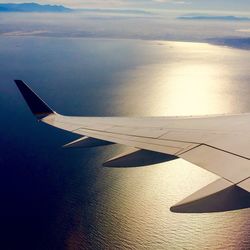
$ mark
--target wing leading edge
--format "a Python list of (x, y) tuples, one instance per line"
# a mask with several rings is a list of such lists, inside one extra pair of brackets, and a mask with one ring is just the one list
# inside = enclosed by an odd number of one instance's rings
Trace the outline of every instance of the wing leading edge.
[[(193, 206), (203, 200), (203, 204), (214, 203), (214, 196), (221, 198), (221, 194), (225, 194), (225, 197), (229, 197), (226, 193), (235, 193), (235, 190), (244, 190), (243, 193), (250, 193), (250, 114), (213, 116), (193, 117), (141, 117), (137, 118), (119, 117), (82, 117), (64, 116), (55, 112), (43, 101), (21, 80), (15, 80), (17, 85), (34, 115), (41, 121), (55, 127), (83, 136), (82, 138), (64, 146), (68, 147), (89, 147), (107, 145), (113, 143), (126, 145), (136, 149), (133, 154), (129, 153), (108, 161), (107, 166), (112, 163), (122, 162), (122, 166), (126, 166), (126, 160), (131, 167), (136, 165), (140, 157), (147, 160), (143, 160), (143, 165), (160, 162), (163, 154), (167, 155), (166, 160), (181, 158), (190, 162), (220, 176), (222, 179), (214, 184), (211, 184), (174, 206), (171, 210), (176, 212), (197, 211)], [(152, 152), (158, 152), (159, 161), (155, 160), (157, 155)], [(134, 164), (130, 161), (134, 158)], [(213, 212), (218, 210), (210, 209)], [(190, 204), (192, 208), (190, 211)]]

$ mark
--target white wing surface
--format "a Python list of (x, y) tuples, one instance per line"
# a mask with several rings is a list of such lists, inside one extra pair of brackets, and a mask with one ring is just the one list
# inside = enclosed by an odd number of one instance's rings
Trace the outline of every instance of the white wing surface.
[[(114, 143), (126, 145), (136, 149), (132, 154), (124, 155), (112, 161), (119, 164), (120, 158), (122, 161), (122, 165), (126, 166), (126, 156), (129, 161), (136, 159), (139, 151), (143, 150), (142, 157), (145, 157), (145, 152), (157, 159), (161, 155), (174, 156), (168, 160), (177, 158), (181, 158), (207, 170), (221, 177), (221, 179), (209, 185), (183, 201), (172, 208), (172, 210), (177, 212), (194, 211), (188, 206), (204, 200), (205, 204), (223, 191), (224, 194), (229, 190), (243, 190), (248, 194), (250, 191), (250, 114), (195, 117), (140, 117), (136, 118), (128, 117), (82, 117), (64, 116), (56, 113), (50, 108), (22, 81), (16, 80), (16, 84), (26, 100), (33, 114), (37, 116), (39, 120), (52, 126), (83, 136), (81, 139), (64, 146), (77, 147), (108, 145), (107, 144)], [(158, 156), (152, 153), (154, 152), (160, 153)], [(145, 161), (143, 165), (148, 164)], [(211, 211), (217, 211), (215, 208)]]

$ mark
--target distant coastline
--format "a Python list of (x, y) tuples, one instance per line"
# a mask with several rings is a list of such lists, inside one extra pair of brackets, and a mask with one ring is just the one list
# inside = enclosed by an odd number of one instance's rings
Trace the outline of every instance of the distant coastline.
[(177, 17), (177, 19), (188, 20), (199, 20), (222, 21), (250, 21), (250, 17), (238, 16), (223, 16), (205, 15), (185, 15)]
[(159, 42), (170, 42), (193, 43), (198, 43), (202, 44), (207, 43), (213, 45), (222, 46), (236, 49), (249, 50), (250, 50), (250, 38), (242, 38), (238, 37), (226, 38), (211, 38), (204, 40), (197, 41), (197, 40), (186, 40), (164, 39), (159, 39), (155, 38), (147, 39), (149, 38), (127, 37), (117, 37), (99, 36), (91, 34), (80, 35), (58, 34), (53, 34), (46, 31), (40, 30), (37, 31), (25, 32), (18, 31), (20, 32), (9, 32), (1, 34), (0, 33), (0, 38), (1, 36), (18, 37), (42, 37), (65, 38), (69, 38), (69, 37), (73, 39), (75, 38), (90, 39), (96, 39), (119, 40), (131, 40), (152, 41), (156, 41), (160, 43), (158, 44), (162, 44)]
[(250, 50), (250, 37), (240, 38), (242, 37), (227, 37), (225, 38), (215, 38), (207, 39), (207, 42), (211, 44), (223, 46), (227, 46), (229, 47), (241, 49)]
[[(60, 5), (44, 5), (33, 3), (11, 4), (0, 4), (0, 13), (6, 13), (2, 18), (0, 36), (18, 37), (25, 36), (69, 38), (122, 39), (129, 39), (157, 41), (171, 41), (208, 43), (216, 45), (225, 46), (240, 49), (250, 50), (250, 17), (229, 15), (225, 16), (221, 15), (214, 15), (198, 13), (188, 13), (182, 16), (162, 16), (150, 11), (141, 9), (107, 9), (97, 8), (73, 9)], [(211, 26), (208, 34), (203, 28), (203, 23)], [(67, 13), (74, 13), (71, 16), (71, 22), (68, 22), (68, 17)], [(223, 30), (223, 35), (221, 32), (224, 26), (226, 30)], [(39, 13), (43, 13), (38, 19)], [(226, 24), (231, 21), (232, 25)], [(191, 27), (188, 20), (191, 20)], [(55, 15), (52, 13), (62, 13)], [(24, 13), (30, 13), (28, 16)], [(67, 21), (67, 25), (63, 24)]]

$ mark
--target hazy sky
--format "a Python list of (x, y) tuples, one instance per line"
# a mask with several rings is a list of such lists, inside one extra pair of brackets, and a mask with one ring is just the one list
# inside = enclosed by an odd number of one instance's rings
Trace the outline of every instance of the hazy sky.
[[(102, 7), (111, 8), (117, 7), (120, 8), (153, 8), (176, 9), (197, 10), (208, 10), (231, 11), (250, 11), (250, 7), (249, 0), (187, 0), (31, 0), (12, 0), (11, 3), (30, 2), (34, 2), (42, 4), (58, 4), (67, 6), (72, 7), (91, 8), (89, 7), (98, 8), (104, 8)], [(0, 3), (11, 2), (6, 0), (0, 0)]]

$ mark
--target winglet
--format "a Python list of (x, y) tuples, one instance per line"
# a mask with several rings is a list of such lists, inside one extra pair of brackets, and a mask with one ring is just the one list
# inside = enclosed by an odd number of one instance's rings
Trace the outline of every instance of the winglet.
[(54, 113), (54, 112), (38, 95), (30, 89), (30, 87), (21, 80), (14, 80), (17, 86), (24, 98), (33, 114), (39, 119), (41, 119), (45, 117), (50, 114)]

